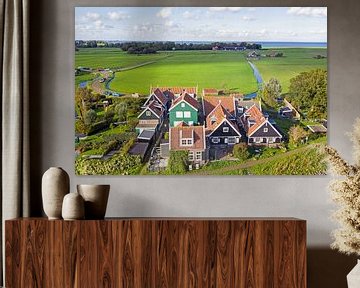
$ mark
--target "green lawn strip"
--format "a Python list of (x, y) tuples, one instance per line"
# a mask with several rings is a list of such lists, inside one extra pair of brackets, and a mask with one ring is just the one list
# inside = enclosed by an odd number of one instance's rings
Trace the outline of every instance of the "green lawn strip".
[(267, 54), (273, 51), (283, 52), (285, 57), (263, 57), (259, 60), (254, 62), (265, 82), (269, 81), (270, 78), (277, 78), (280, 82), (283, 88), (283, 93), (287, 92), (290, 85), (290, 79), (302, 72), (308, 71), (320, 68), (327, 70), (327, 59), (314, 59), (313, 57), (319, 54), (326, 56), (327, 52), (327, 48), (286, 48), (280, 49), (269, 49), (260, 51), (261, 54)]
[(111, 69), (120, 68), (124, 68), (134, 66), (143, 63), (160, 59), (168, 54), (164, 52), (154, 54), (138, 55), (133, 55), (115, 48), (81, 48), (75, 52), (75, 68), (80, 67), (87, 67), (95, 69), (102, 68), (107, 68)]
[(173, 56), (162, 60), (150, 65), (140, 67), (136, 69), (116, 73), (116, 77), (111, 83), (110, 89), (126, 93), (133, 93), (148, 94), (150, 86), (199, 86), (199, 94), (203, 88), (210, 87), (247, 93), (255, 91), (257, 87), (253, 73), (243, 54), (238, 52), (188, 51), (190, 52), (174, 52)]
[(220, 167), (219, 169), (207, 170), (198, 170), (193, 174), (206, 175), (220, 175), (226, 172), (242, 169), (248, 169), (256, 165), (263, 164), (272, 161), (290, 157), (290, 156), (298, 153), (300, 154), (311, 147), (308, 145), (303, 147), (286, 152), (277, 154), (271, 157), (257, 160), (253, 160), (253, 159), (247, 161), (240, 164), (232, 165), (230, 165), (226, 167)]

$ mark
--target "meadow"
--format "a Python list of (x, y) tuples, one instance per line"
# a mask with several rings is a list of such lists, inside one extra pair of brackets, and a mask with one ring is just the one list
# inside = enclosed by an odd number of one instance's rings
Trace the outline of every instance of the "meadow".
[(256, 91), (257, 85), (251, 69), (245, 58), (243, 53), (235, 52), (211, 51), (175, 51), (167, 58), (150, 65), (127, 71), (117, 72), (115, 78), (110, 85), (110, 89), (124, 93), (128, 93), (137, 92), (141, 94), (147, 94), (150, 86), (198, 86), (200, 92), (204, 88), (212, 87), (236, 92), (249, 93)]
[[(81, 67), (120, 69), (129, 68), (151, 62), (153, 63), (133, 69), (125, 71), (116, 72), (115, 79), (110, 82), (110, 89), (126, 94), (137, 92), (144, 95), (148, 94), (150, 86), (198, 86), (200, 92), (203, 88), (212, 87), (246, 94), (256, 91), (257, 85), (255, 78), (246, 58), (248, 51), (241, 52), (219, 51), (183, 51), (161, 52), (155, 54), (139, 55), (130, 54), (114, 48), (83, 48), (75, 52), (75, 67)], [(262, 57), (258, 60), (251, 61), (256, 65), (264, 81), (268, 81), (272, 77), (279, 79), (284, 93), (288, 92), (291, 78), (302, 72), (318, 68), (327, 69), (327, 59), (313, 59), (317, 55), (327, 56), (327, 48), (284, 48), (280, 49), (261, 49), (260, 54), (264, 55), (275, 51), (284, 53), (284, 57)], [(76, 85), (85, 80), (90, 80), (95, 77), (91, 74), (74, 77)]]
[(284, 57), (261, 57), (260, 60), (253, 61), (260, 73), (264, 81), (266, 82), (273, 77), (277, 78), (281, 83), (284, 93), (288, 92), (288, 89), (290, 85), (290, 79), (302, 72), (308, 71), (320, 68), (326, 70), (327, 70), (327, 58), (319, 59), (312, 58), (318, 55), (327, 56), (327, 48), (284, 48), (282, 49), (269, 49), (260, 51), (261, 54), (268, 54), (274, 51), (283, 53)]
[(89, 67), (94, 69), (99, 68), (106, 68), (113, 69), (124, 68), (134, 66), (141, 64), (145, 62), (154, 61), (162, 58), (167, 55), (163, 53), (143, 55), (131, 55), (118, 49), (112, 48), (81, 48), (75, 52), (75, 68), (80, 67)]

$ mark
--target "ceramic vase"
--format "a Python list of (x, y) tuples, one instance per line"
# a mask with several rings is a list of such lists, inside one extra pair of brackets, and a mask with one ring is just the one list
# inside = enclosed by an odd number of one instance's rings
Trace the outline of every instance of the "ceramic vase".
[(84, 201), (81, 195), (77, 193), (70, 193), (64, 196), (62, 207), (62, 216), (64, 220), (77, 220), (84, 219), (85, 214), (84, 207)]
[(70, 184), (69, 175), (62, 168), (58, 167), (51, 167), (43, 174), (42, 181), (42, 192), (43, 208), (45, 213), (49, 219), (61, 219), (62, 205), (64, 196), (69, 193), (69, 182)]
[(110, 185), (102, 185), (80, 184), (82, 185), (77, 185), (77, 189), (78, 193), (82, 196), (85, 202), (85, 219), (104, 219), (106, 212), (107, 205), (109, 194), (110, 189)]
[(347, 278), (348, 288), (359, 288), (360, 286), (360, 259), (359, 261), (358, 259), (357, 264), (350, 272), (347, 276)]

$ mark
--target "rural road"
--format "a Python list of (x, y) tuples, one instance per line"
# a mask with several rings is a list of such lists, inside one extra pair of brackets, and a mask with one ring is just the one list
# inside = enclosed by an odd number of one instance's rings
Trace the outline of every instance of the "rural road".
[(263, 164), (276, 159), (280, 159), (291, 156), (292, 155), (305, 150), (311, 148), (315, 147), (315, 144), (311, 144), (313, 145), (306, 146), (290, 151), (280, 154), (275, 155), (275, 156), (258, 160), (253, 160), (247, 161), (244, 163), (232, 165), (231, 166), (221, 167), (217, 169), (211, 170), (195, 170), (190, 174), (205, 175), (218, 175), (227, 172), (235, 170), (250, 168), (254, 166), (259, 164)]

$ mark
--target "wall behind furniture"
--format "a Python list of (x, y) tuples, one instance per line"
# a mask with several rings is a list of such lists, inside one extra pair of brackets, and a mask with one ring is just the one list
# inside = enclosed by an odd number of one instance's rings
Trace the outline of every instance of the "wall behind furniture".
[[(293, 176), (265, 177), (246, 176), (236, 177), (186, 177), (182, 176), (154, 177), (118, 177), (84, 176), (78, 177), (74, 175), (74, 87), (73, 83), (74, 41), (74, 6), (116, 6), (127, 5), (164, 6), (177, 3), (182, 6), (223, 6), (328, 6), (329, 106), (329, 143), (339, 149), (347, 159), (351, 159), (351, 143), (344, 134), (351, 130), (355, 117), (360, 116), (360, 59), (358, 29), (360, 25), (360, 4), (357, 0), (331, 1), (312, 0), (292, 1), (279, 0), (235, 1), (228, 0), (220, 2), (212, 0), (196, 1), (153, 1), (107, 0), (103, 1), (39, 0), (31, 3), (31, 99), (31, 141), (33, 208), (33, 215), (41, 213), (40, 187), (41, 175), (49, 166), (61, 166), (69, 172), (71, 179), (71, 189), (76, 190), (76, 184), (85, 183), (111, 183), (111, 195), (109, 201), (107, 216), (289, 216), (302, 218), (308, 220), (308, 246), (315, 251), (328, 247), (331, 240), (329, 234), (335, 225), (328, 219), (333, 207), (329, 200), (327, 186), (330, 178), (326, 176), (312, 177)], [(310, 254), (309, 270), (316, 274), (321, 270), (315, 263), (322, 250), (317, 254)], [(325, 257), (331, 257), (335, 268), (337, 256), (349, 265), (349, 259), (332, 252)], [(313, 283), (323, 283), (314, 279)]]

